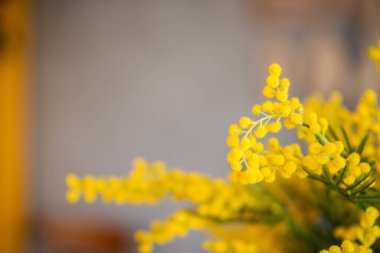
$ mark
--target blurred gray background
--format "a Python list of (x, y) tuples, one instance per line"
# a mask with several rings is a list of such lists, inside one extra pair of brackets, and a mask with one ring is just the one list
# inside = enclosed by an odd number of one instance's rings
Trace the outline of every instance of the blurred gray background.
[[(91, 217), (132, 230), (146, 228), (152, 218), (163, 218), (174, 208), (167, 202), (157, 207), (147, 207), (88, 205), (68, 205), (65, 200), (65, 177), (67, 173), (103, 175), (124, 175), (128, 173), (132, 159), (139, 155), (151, 161), (162, 159), (170, 166), (178, 166), (186, 170), (194, 170), (216, 176), (225, 176), (229, 170), (225, 157), (228, 149), (225, 144), (228, 126), (242, 116), (248, 114), (253, 103), (260, 101), (268, 64), (276, 61), (283, 66), (284, 74), (293, 81), (292, 93), (303, 97), (315, 90), (327, 93), (335, 89), (342, 90), (349, 104), (354, 104), (359, 93), (366, 88), (379, 88), (374, 65), (366, 57), (366, 48), (376, 43), (380, 33), (375, 21), (379, 15), (376, 1), (365, 1), (359, 4), (355, 1), (305, 2), (292, 0), (286, 5), (277, 1), (219, 0), (197, 1), (107, 1), (95, 0), (70, 1), (42, 0), (37, 2), (35, 19), (36, 45), (35, 83), (36, 119), (35, 209), (40, 217)], [(193, 234), (187, 239), (182, 239), (156, 252), (200, 252), (201, 235)], [(41, 251), (49, 251), (43, 246), (38, 246)]]

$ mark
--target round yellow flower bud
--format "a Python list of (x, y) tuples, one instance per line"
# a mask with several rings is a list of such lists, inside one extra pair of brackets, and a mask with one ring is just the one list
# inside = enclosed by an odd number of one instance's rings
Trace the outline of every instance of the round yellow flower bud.
[(240, 142), (239, 137), (235, 135), (231, 135), (227, 137), (226, 144), (230, 147), (238, 147)]
[(357, 179), (353, 176), (349, 175), (347, 176), (343, 179), (343, 182), (348, 185), (352, 185), (355, 181)]
[(242, 149), (246, 149), (252, 146), (252, 144), (250, 140), (248, 139), (250, 138), (244, 137), (241, 141), (241, 147)]
[(270, 132), (276, 133), (280, 131), (282, 126), (280, 121), (276, 121), (268, 125), (268, 128)]
[(257, 142), (253, 147), (254, 152), (260, 153), (261, 152), (264, 150), (264, 146), (262, 142)]
[(293, 123), (297, 125), (301, 125), (303, 121), (303, 119), (302, 115), (297, 113), (293, 113), (292, 115), (291, 113), (290, 119)]
[(262, 92), (263, 95), (268, 98), (272, 98), (276, 95), (276, 91), (272, 88), (268, 86), (264, 87), (264, 88)]
[(242, 167), (241, 163), (237, 161), (233, 161), (231, 165), (232, 170), (235, 171), (241, 171)]
[(342, 248), (343, 253), (354, 253), (355, 249), (355, 247), (353, 243), (347, 240), (344, 240), (341, 246)]
[(269, 74), (271, 75), (280, 76), (282, 71), (281, 66), (279, 64), (275, 63), (274, 63), (270, 65), (268, 69)]
[(269, 75), (266, 80), (267, 85), (272, 88), (274, 88), (278, 87), (280, 80), (279, 82), (279, 77), (274, 75)]
[(229, 129), (229, 134), (232, 135), (236, 135), (240, 134), (241, 130), (241, 128), (236, 124), (232, 124)]
[(254, 105), (252, 108), (252, 113), (255, 115), (257, 115), (261, 113), (262, 111), (262, 106), (260, 105)]
[(333, 154), (333, 153), (337, 152), (338, 149), (335, 143), (327, 143), (326, 146), (325, 144), (323, 148), (324, 152), (325, 152), (329, 154)]
[(312, 154), (318, 154), (322, 152), (323, 148), (323, 147), (320, 143), (314, 142), (315, 143), (311, 143), (309, 146), (309, 152)]
[(329, 250), (330, 253), (342, 253), (340, 247), (334, 245), (330, 247)]
[(361, 170), (361, 173), (366, 174), (370, 172), (371, 168), (369, 164), (367, 163), (360, 163), (359, 166)]
[(283, 122), (284, 126), (288, 129), (291, 129), (295, 127), (296, 127), (296, 123), (295, 125), (289, 118), (287, 118), (284, 120), (284, 124)]
[(283, 89), (288, 89), (290, 87), (290, 83), (289, 79), (285, 78), (281, 79), (280, 83), (280, 87)]
[(355, 166), (359, 165), (361, 159), (360, 155), (354, 152), (355, 153), (352, 153), (347, 157), (347, 161), (349, 161), (351, 165)]
[(243, 151), (237, 148), (234, 148), (233, 150), (232, 148), (231, 155), (234, 160), (239, 160), (241, 159), (243, 155)]
[(283, 155), (275, 155), (274, 157), (273, 155), (272, 162), (275, 166), (280, 166), (284, 165), (285, 161), (285, 159)]
[(287, 92), (282, 90), (278, 90), (276, 93), (276, 99), (281, 102), (283, 102), (287, 100), (288, 98), (288, 94)]
[(250, 118), (246, 117), (241, 117), (239, 121), (239, 125), (243, 128), (248, 128), (250, 125), (251, 127), (252, 121)]
[(320, 133), (321, 129), (321, 126), (317, 123), (311, 123), (309, 127), (311, 132), (314, 134)]
[(255, 131), (254, 132), (254, 133), (257, 138), (261, 138), (265, 137), (266, 133), (267, 135), (267, 130), (265, 126), (261, 126), (257, 127)]
[(302, 108), (302, 106), (298, 98), (293, 98), (290, 100), (292, 109), (299, 109), (301, 106)]
[(271, 101), (267, 101), (263, 103), (262, 108), (263, 110), (267, 112), (271, 112), (273, 108), (273, 103)]

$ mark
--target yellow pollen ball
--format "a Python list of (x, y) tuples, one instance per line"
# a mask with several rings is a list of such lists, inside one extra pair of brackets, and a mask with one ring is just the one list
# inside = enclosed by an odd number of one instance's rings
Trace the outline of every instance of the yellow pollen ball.
[(348, 156), (347, 161), (349, 161), (351, 165), (355, 166), (359, 165), (361, 159), (360, 155), (356, 153), (353, 153)]
[(265, 156), (261, 155), (259, 157), (259, 164), (263, 166), (265, 166), (269, 163), (268, 162)]
[(360, 163), (359, 166), (361, 170), (361, 173), (366, 174), (370, 172), (371, 168), (369, 164), (367, 163)]
[(241, 171), (242, 167), (241, 163), (237, 161), (234, 161), (231, 165), (232, 170), (235, 171)]
[(371, 90), (367, 90), (367, 92), (366, 90), (363, 96), (363, 100), (365, 100), (366, 104), (373, 105), (375, 105), (377, 101), (377, 96), (375, 91)]
[(260, 105), (254, 105), (252, 108), (252, 113), (255, 115), (257, 115), (261, 113), (262, 111), (262, 106)]
[(294, 124), (301, 125), (303, 121), (302, 115), (297, 113), (293, 113), (292, 115), (291, 113), (290, 119)]
[(264, 150), (264, 146), (262, 142), (258, 142), (253, 146), (253, 150), (258, 153), (262, 152)]
[(249, 139), (251, 143), (252, 147), (253, 146), (255, 145), (257, 141), (255, 137), (253, 135), (249, 137)]
[(247, 150), (243, 150), (245, 151), (243, 152), (245, 157), (249, 158), (249, 156), (250, 158), (253, 154), (252, 150), (248, 149), (245, 149)]
[(227, 137), (226, 144), (230, 147), (235, 147), (239, 146), (239, 141), (240, 143), (239, 137), (235, 135), (231, 135)]
[(342, 253), (340, 248), (337, 246), (334, 245), (330, 247), (329, 250), (330, 253)]
[(240, 160), (242, 158), (243, 154), (242, 150), (238, 149), (239, 148), (234, 148), (233, 150), (232, 148), (231, 154), (233, 159), (236, 160)]
[(263, 103), (262, 108), (263, 110), (267, 112), (271, 112), (273, 108), (273, 105), (271, 101), (267, 101)]
[(293, 109), (297, 109), (301, 107), (302, 106), (298, 98), (293, 98), (289, 101), (291, 102), (290, 104)]
[(336, 167), (338, 167), (340, 169), (344, 168), (346, 165), (346, 158), (345, 160), (342, 156), (339, 156), (335, 157), (333, 161), (334, 161)]
[(243, 128), (247, 128), (252, 124), (252, 120), (250, 118), (246, 117), (241, 117), (239, 121), (239, 125)]
[(320, 133), (321, 129), (320, 125), (317, 123), (313, 123), (309, 125), (311, 126), (309, 127), (312, 133), (315, 134)]
[(329, 143), (325, 145), (324, 146), (323, 148), (324, 152), (325, 152), (329, 154), (335, 153), (337, 151), (337, 147), (335, 143)]
[(285, 102), (288, 98), (288, 93), (284, 91), (280, 90), (279, 89), (276, 93), (276, 99), (281, 102)]
[(317, 119), (317, 115), (313, 112), (314, 113), (310, 113), (307, 118), (308, 123), (313, 124), (311, 123), (316, 123)]
[(354, 253), (355, 249), (355, 248), (352, 242), (348, 241), (349, 240), (344, 240), (341, 246), (343, 251), (343, 253)]
[(257, 128), (254, 133), (257, 138), (261, 138), (265, 137), (266, 133), (267, 135), (267, 130), (265, 126), (261, 126), (257, 127)]
[(315, 143), (311, 143), (309, 146), (309, 152), (312, 154), (317, 154), (321, 153), (322, 149), (323, 149), (322, 145), (316, 142)]
[(285, 78), (281, 79), (280, 83), (280, 87), (283, 89), (288, 89), (290, 87), (290, 83), (289, 79)]
[(268, 140), (268, 144), (270, 149), (276, 149), (278, 148), (280, 144), (278, 139), (273, 137)]
[(80, 192), (76, 190), (71, 190), (66, 193), (66, 200), (70, 203), (75, 203), (79, 201), (80, 196)]
[(361, 170), (359, 166), (353, 166), (355, 167), (350, 167), (349, 172), (348, 170), (348, 174), (353, 175), (351, 176), (357, 177), (361, 175)]
[(241, 145), (242, 149), (246, 149), (252, 146), (252, 144), (250, 140), (246, 137), (244, 137), (241, 141)]
[(262, 181), (263, 180), (263, 176), (261, 172), (262, 171), (256, 170), (249, 170), (245, 171), (246, 173), (246, 175), (248, 183), (257, 183)]
[(272, 88), (268, 86), (264, 87), (264, 88), (262, 92), (263, 95), (268, 98), (274, 98), (272, 97), (276, 96), (276, 91)]
[(68, 187), (72, 188), (76, 188), (80, 186), (81, 185), (81, 181), (80, 180), (76, 175), (72, 174), (68, 174), (66, 177), (66, 183)]
[(289, 116), (292, 111), (292, 107), (288, 105), (283, 105), (282, 107), (281, 105), (282, 111), (281, 115), (285, 117)]
[(270, 177), (271, 173), (272, 175), (272, 171), (269, 167), (265, 167), (261, 169), (261, 172), (262, 174), (265, 178)]
[(337, 147), (337, 151), (338, 153), (342, 153), (344, 150), (344, 146), (343, 142), (339, 141), (335, 142), (335, 143)]
[(272, 160), (273, 164), (277, 166), (280, 166), (284, 164), (285, 160), (284, 156), (280, 155), (275, 155)]
[(365, 212), (365, 215), (369, 224), (367, 225), (372, 226), (373, 226), (376, 220), (379, 215), (379, 213), (377, 209), (373, 207), (368, 207)]
[(233, 161), (232, 155), (231, 152), (229, 152), (226, 157), (227, 162), (231, 164)]
[(283, 122), (284, 126), (288, 129), (291, 129), (295, 127), (296, 127), (296, 123), (295, 125), (289, 118), (287, 118), (284, 120), (284, 124)]
[(347, 176), (343, 179), (343, 182), (348, 185), (352, 185), (355, 181), (356, 178), (353, 176), (349, 176), (351, 175)]
[(277, 121), (275, 122), (274, 122), (268, 125), (269, 131), (274, 132), (272, 133), (276, 133), (280, 131), (282, 126), (280, 122), (281, 121)]
[(232, 124), (229, 129), (229, 134), (232, 135), (238, 135), (240, 133), (241, 129), (237, 124)]
[(297, 168), (297, 166), (295, 162), (289, 161), (291, 162), (287, 162), (284, 167), (284, 169), (286, 172), (287, 173), (291, 174), (295, 172)]
[(269, 74), (271, 75), (280, 76), (282, 71), (281, 66), (279, 64), (275, 63), (274, 63), (270, 65), (268, 69)]
[(266, 82), (269, 87), (274, 88), (278, 87), (280, 81), (279, 80), (278, 76), (270, 75), (269, 75), (266, 80)]

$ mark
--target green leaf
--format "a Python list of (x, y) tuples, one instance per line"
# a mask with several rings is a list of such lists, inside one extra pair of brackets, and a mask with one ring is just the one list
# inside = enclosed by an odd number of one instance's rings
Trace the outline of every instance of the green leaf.
[(372, 170), (366, 174), (363, 178), (352, 185), (351, 185), (344, 190), (348, 191), (353, 189), (362, 183), (368, 178), (374, 174), (375, 174), (375, 170), (374, 169), (370, 169)]
[(378, 178), (379, 177), (375, 176), (373, 177), (367, 182), (358, 190), (352, 193), (352, 195), (353, 195), (363, 192), (375, 182)]
[(372, 160), (367, 163), (372, 167), (370, 168), (375, 168), (377, 163), (376, 160)]
[(359, 155), (362, 155), (362, 153), (369, 137), (369, 133), (367, 133), (363, 138), (360, 143), (356, 151)]
[(323, 166), (322, 168), (325, 176), (330, 184), (333, 184), (330, 173), (329, 172), (326, 166)]
[(332, 127), (330, 125), (328, 129), (328, 130), (331, 135), (334, 139), (336, 141), (340, 140), (339, 139), (336, 133)]
[(345, 176), (348, 169), (349, 164), (346, 164), (345, 168), (344, 168), (339, 177), (336, 184), (338, 187), (339, 185), (342, 181)]
[(352, 152), (352, 148), (348, 137), (347, 133), (342, 125), (340, 128), (341, 130), (346, 143), (347, 148), (349, 152)]

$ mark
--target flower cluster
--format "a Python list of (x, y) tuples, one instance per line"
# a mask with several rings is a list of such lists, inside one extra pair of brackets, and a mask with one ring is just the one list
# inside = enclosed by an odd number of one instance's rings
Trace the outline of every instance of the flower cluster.
[(245, 221), (249, 222), (280, 219), (284, 211), (281, 203), (272, 197), (266, 190), (259, 187), (249, 188), (239, 184), (235, 184), (219, 179), (213, 179), (197, 173), (186, 173), (177, 168), (169, 170), (161, 160), (151, 164), (142, 159), (136, 159), (133, 164), (133, 168), (127, 177), (99, 177), (87, 176), (80, 178), (71, 174), (66, 178), (68, 188), (67, 197), (69, 202), (76, 203), (81, 197), (88, 203), (93, 203), (99, 197), (104, 203), (129, 204), (153, 204), (170, 196), (175, 202), (184, 201), (193, 205), (191, 209), (179, 211), (163, 222), (153, 221), (150, 231), (140, 231), (136, 234), (136, 238), (140, 243), (140, 252), (152, 252), (154, 244), (168, 243), (176, 237), (186, 235), (188, 230), (194, 229), (196, 230), (210, 228), (217, 223), (241, 222)]
[[(233, 171), (231, 175), (232, 181), (244, 184), (254, 184), (262, 181), (273, 182), (278, 174), (285, 178), (290, 178), (294, 173), (302, 178), (308, 176), (333, 186), (349, 197), (361, 194), (375, 185), (374, 173), (376, 169), (376, 162), (370, 162), (368, 157), (377, 158), (380, 154), (380, 149), (376, 147), (375, 136), (380, 136), (380, 111), (377, 106), (375, 93), (370, 91), (365, 93), (356, 112), (349, 112), (346, 108), (334, 106), (338, 110), (324, 116), (325, 111), (332, 111), (327, 108), (316, 110), (307, 103), (304, 107), (297, 98), (288, 99), (288, 95), (282, 95), (288, 92), (289, 80), (285, 78), (280, 79), (281, 67), (277, 64), (272, 64), (269, 68), (269, 75), (267, 79), (267, 84), (262, 93), (269, 99), (262, 104), (254, 105), (252, 112), (258, 118), (254, 120), (247, 117), (241, 117), (239, 124), (232, 124), (229, 130), (230, 134), (227, 139), (227, 145), (232, 148), (227, 157)], [(272, 137), (268, 141), (266, 146), (257, 139), (264, 138), (267, 132), (276, 133), (283, 123), (289, 129), (296, 128), (298, 138), (305, 141), (308, 146), (307, 154), (303, 154), (297, 144), (283, 147), (278, 144), (278, 140)], [(344, 125), (336, 125), (342, 122), (348, 122)], [(329, 125), (328, 119), (334, 118)], [(270, 101), (275, 97), (277, 102)], [(336, 120), (342, 117), (342, 121)], [(338, 133), (335, 129), (340, 129)], [(362, 136), (359, 140), (357, 136)]]
[(171, 241), (177, 237), (185, 237), (190, 229), (199, 230), (204, 229), (206, 222), (202, 218), (187, 211), (178, 211), (170, 217), (164, 221), (153, 221), (151, 227), (150, 231), (137, 231), (135, 235), (135, 239), (139, 242), (139, 252), (143, 253), (148, 252), (152, 252), (155, 244), (165, 244)]
[(283, 125), (290, 129), (298, 125), (302, 126), (303, 120), (302, 114), (303, 108), (298, 98), (293, 98), (289, 99), (288, 90), (290, 86), (290, 81), (286, 78), (280, 78), (281, 72), (281, 67), (277, 64), (273, 64), (269, 66), (269, 75), (266, 80), (267, 84), (263, 90), (263, 95), (269, 99), (273, 99), (276, 101), (268, 100), (261, 104), (253, 105), (252, 112), (255, 118), (247, 117), (241, 117), (238, 124), (231, 125), (229, 129), (229, 135), (226, 142), (232, 148), (227, 156), (227, 160), (234, 171), (230, 178), (235, 182), (239, 182), (244, 184), (257, 183), (262, 181), (273, 182), (279, 170), (283, 177), (289, 178), (294, 172), (298, 171), (300, 176), (304, 178), (305, 174), (299, 165), (301, 164), (302, 154), (298, 145), (293, 145), (281, 147), (276, 139), (270, 139), (266, 149), (264, 143), (260, 140), (270, 133), (276, 133), (280, 131)]
[(375, 243), (376, 239), (380, 237), (380, 229), (378, 225), (374, 225), (379, 215), (379, 213), (377, 209), (373, 207), (368, 207), (365, 212), (361, 214), (360, 221), (359, 225), (354, 225), (348, 228), (338, 227), (335, 232), (336, 237), (344, 239), (340, 247), (333, 245), (327, 250), (323, 250), (319, 253), (372, 253), (372, 249), (370, 247)]
[[(380, 248), (378, 219), (380, 207), (380, 185), (378, 179), (380, 168), (380, 109), (375, 91), (366, 91), (353, 111), (343, 105), (341, 95), (335, 93), (327, 100), (317, 95), (302, 103), (298, 98), (289, 96), (290, 80), (281, 77), (282, 69), (276, 62), (269, 66), (266, 84), (262, 92), (266, 100), (252, 107), (252, 114), (241, 118), (237, 123), (231, 125), (226, 142), (230, 149), (227, 159), (232, 171), (228, 180), (216, 179), (197, 173), (187, 173), (177, 168), (169, 169), (161, 160), (150, 164), (142, 159), (136, 159), (129, 174), (124, 177), (103, 177), (67, 175), (66, 182), (68, 189), (66, 196), (69, 202), (75, 203), (82, 199), (89, 204), (99, 199), (105, 203), (126, 204), (156, 204), (169, 198), (174, 204), (185, 202), (180, 209), (162, 221), (154, 220), (148, 230), (138, 231), (135, 235), (140, 253), (151, 253), (156, 245), (166, 244), (178, 237), (185, 237), (190, 230), (205, 231), (209, 238), (203, 245), (203, 249), (216, 253), (274, 253), (297, 252), (342, 253), (372, 253)], [(276, 135), (283, 127), (295, 131), (300, 142), (282, 145)], [(376, 61), (380, 72), (380, 47), (368, 49), (370, 58)]]

